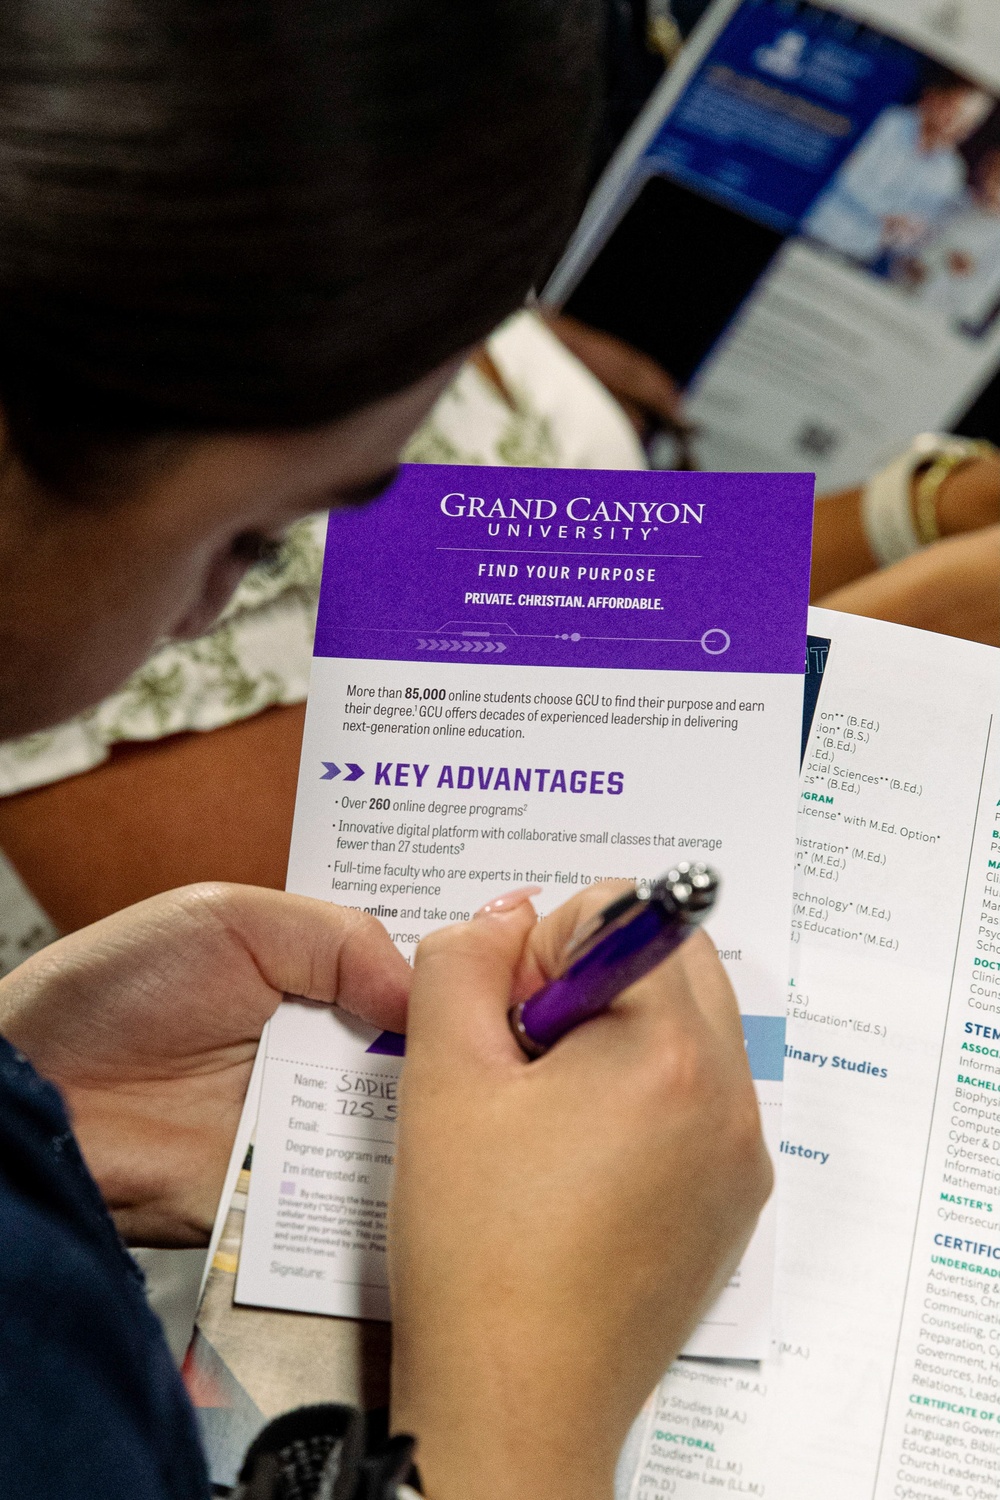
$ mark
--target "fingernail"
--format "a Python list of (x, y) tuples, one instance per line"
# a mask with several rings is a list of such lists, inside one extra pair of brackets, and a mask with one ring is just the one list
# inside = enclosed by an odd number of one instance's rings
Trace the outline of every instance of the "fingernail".
[(543, 887), (539, 885), (529, 885), (510, 891), (490, 900), (474, 913), (474, 917), (490, 916), (506, 913), (527, 902), (542, 891)]

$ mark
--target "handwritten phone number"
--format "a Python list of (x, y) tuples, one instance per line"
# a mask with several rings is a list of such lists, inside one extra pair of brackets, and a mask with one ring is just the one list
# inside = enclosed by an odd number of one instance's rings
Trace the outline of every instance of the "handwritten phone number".
[(367, 1099), (349, 1099), (341, 1098), (333, 1101), (333, 1112), (341, 1116), (362, 1119), (389, 1121), (395, 1121), (397, 1117), (397, 1106), (395, 1102)]

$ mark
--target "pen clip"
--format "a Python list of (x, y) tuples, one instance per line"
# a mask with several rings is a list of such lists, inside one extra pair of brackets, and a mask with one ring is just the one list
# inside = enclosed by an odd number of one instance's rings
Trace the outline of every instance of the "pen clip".
[(659, 902), (670, 915), (683, 912), (692, 923), (699, 922), (715, 902), (718, 886), (718, 877), (710, 867), (701, 863), (681, 862), (654, 880), (644, 878), (577, 927), (565, 947), (556, 977), (564, 973), (600, 940), (636, 917), (641, 909), (653, 902)]
[(615, 928), (622, 925), (636, 915), (638, 910), (649, 898), (640, 894), (637, 884), (577, 926), (564, 948), (559, 968), (555, 977), (563, 973), (597, 941)]

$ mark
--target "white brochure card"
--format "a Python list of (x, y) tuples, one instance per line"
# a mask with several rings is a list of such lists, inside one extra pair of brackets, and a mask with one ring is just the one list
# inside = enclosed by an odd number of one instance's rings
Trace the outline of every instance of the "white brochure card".
[(811, 656), (822, 658), (831, 641), (802, 776), (779, 1206), (774, 1348), (759, 1369), (682, 1363), (666, 1378), (631, 1437), (620, 1470), (619, 1497), (695, 1496), (707, 1486), (778, 1500), (996, 1500), (1000, 1483), (1000, 651), (856, 617), (812, 610)]
[[(656, 874), (681, 858), (708, 858), (724, 876), (723, 898), (710, 926), (740, 995), (748, 1049), (773, 1148), (778, 1141), (812, 493), (808, 477), (624, 473), (411, 466), (380, 505), (330, 522), (288, 880), (289, 889), (374, 912), (406, 953), (432, 928), (468, 918), (484, 901), (508, 888), (537, 882), (543, 913), (594, 879)], [(308, 1312), (388, 1318), (385, 1239), (402, 1037), (377, 1033), (319, 1006), (286, 1004), (269, 1029), (237, 1301)], [(774, 1226), (768, 1211), (737, 1275), (695, 1335), (691, 1348), (703, 1354), (758, 1357), (768, 1345)]]

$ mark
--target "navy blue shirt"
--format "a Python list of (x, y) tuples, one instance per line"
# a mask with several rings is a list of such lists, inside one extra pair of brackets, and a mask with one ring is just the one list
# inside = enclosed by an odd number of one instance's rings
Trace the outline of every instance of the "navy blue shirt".
[(192, 1411), (158, 1323), (146, 1303), (141, 1274), (123, 1246), (76, 1145), (61, 1098), (5, 1040), (0, 1037), (0, 1496), (29, 1500), (207, 1500), (209, 1487)]

